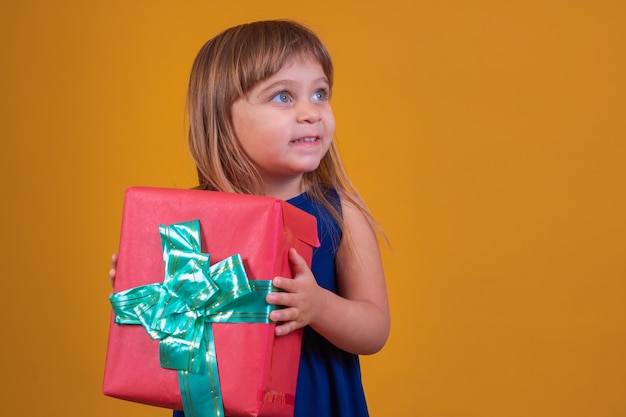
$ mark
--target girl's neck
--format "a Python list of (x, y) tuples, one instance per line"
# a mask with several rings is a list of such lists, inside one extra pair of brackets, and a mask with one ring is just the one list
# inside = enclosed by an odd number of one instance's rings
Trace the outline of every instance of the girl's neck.
[(304, 191), (302, 188), (302, 175), (288, 180), (283, 179), (276, 181), (269, 180), (265, 177), (263, 181), (266, 196), (277, 198), (284, 200), (288, 200), (299, 195)]

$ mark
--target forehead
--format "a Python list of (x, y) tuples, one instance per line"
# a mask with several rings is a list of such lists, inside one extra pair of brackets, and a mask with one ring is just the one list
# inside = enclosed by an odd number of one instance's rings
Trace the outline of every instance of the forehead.
[(327, 78), (327, 74), (325, 73), (321, 63), (314, 56), (308, 55), (300, 55), (287, 58), (279, 69), (264, 79), (260, 80), (256, 85), (274, 80), (283, 76), (286, 76), (298, 78), (304, 78), (314, 72), (317, 78)]
[(283, 71), (291, 69), (294, 67), (316, 67), (320, 69), (320, 72), (324, 72), (322, 65), (317, 58), (311, 55), (297, 55), (287, 59), (280, 68), (277, 73)]
[(329, 82), (320, 64), (315, 60), (292, 60), (285, 63), (279, 71), (267, 78), (257, 83), (247, 94), (251, 94), (255, 95), (263, 92), (272, 90), (280, 86), (280, 88), (295, 88), (300, 87), (308, 89), (311, 88), (329, 87)]

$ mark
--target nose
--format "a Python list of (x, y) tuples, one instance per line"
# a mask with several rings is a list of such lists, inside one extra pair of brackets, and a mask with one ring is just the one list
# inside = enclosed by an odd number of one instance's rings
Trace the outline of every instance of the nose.
[(297, 119), (299, 123), (314, 123), (320, 120), (321, 118), (320, 112), (318, 108), (312, 103), (299, 103), (298, 110)]

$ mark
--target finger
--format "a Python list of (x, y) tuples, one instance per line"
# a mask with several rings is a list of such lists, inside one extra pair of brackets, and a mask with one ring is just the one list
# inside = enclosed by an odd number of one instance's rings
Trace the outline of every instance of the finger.
[(290, 333), (297, 328), (297, 327), (294, 322), (289, 322), (281, 325), (277, 325), (275, 329), (275, 334), (278, 336), (282, 336), (286, 335)]
[(111, 286), (113, 287), (115, 283), (116, 272), (115, 268), (111, 268), (109, 271), (109, 281)]
[(278, 323), (291, 321), (296, 319), (297, 315), (297, 310), (294, 308), (284, 308), (282, 309), (275, 310), (270, 313), (270, 319), (273, 321)]
[(307, 263), (303, 257), (299, 254), (295, 248), (291, 248), (289, 252), (289, 256), (290, 264), (292, 267), (294, 278), (298, 275), (306, 273), (309, 271), (309, 267)]
[(118, 256), (117, 253), (113, 253), (111, 259), (111, 264), (114, 269), (116, 267), (117, 259)]
[(281, 277), (275, 277), (272, 281), (273, 286), (281, 290), (288, 292), (293, 292), (296, 290), (297, 286), (293, 279)]
[(268, 304), (277, 305), (288, 305), (289, 301), (289, 294), (284, 292), (283, 292), (276, 291), (272, 292), (266, 296), (266, 301)]

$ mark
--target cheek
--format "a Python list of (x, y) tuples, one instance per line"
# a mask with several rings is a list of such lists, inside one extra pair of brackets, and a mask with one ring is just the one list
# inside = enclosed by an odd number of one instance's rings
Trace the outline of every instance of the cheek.
[(335, 123), (334, 114), (330, 111), (329, 111), (324, 120), (325, 128), (327, 132), (331, 137), (334, 136), (335, 127)]
[(232, 121), (232, 125), (235, 136), (237, 140), (243, 148), (247, 150), (248, 146), (249, 148), (253, 142), (255, 129), (255, 125), (251, 119), (247, 117), (242, 117), (239, 115), (233, 115)]
[(254, 112), (250, 108), (245, 101), (238, 100), (231, 106), (231, 115), (232, 127), (235, 134), (240, 141), (245, 141), (246, 137), (250, 136), (250, 132), (254, 130), (255, 118)]

